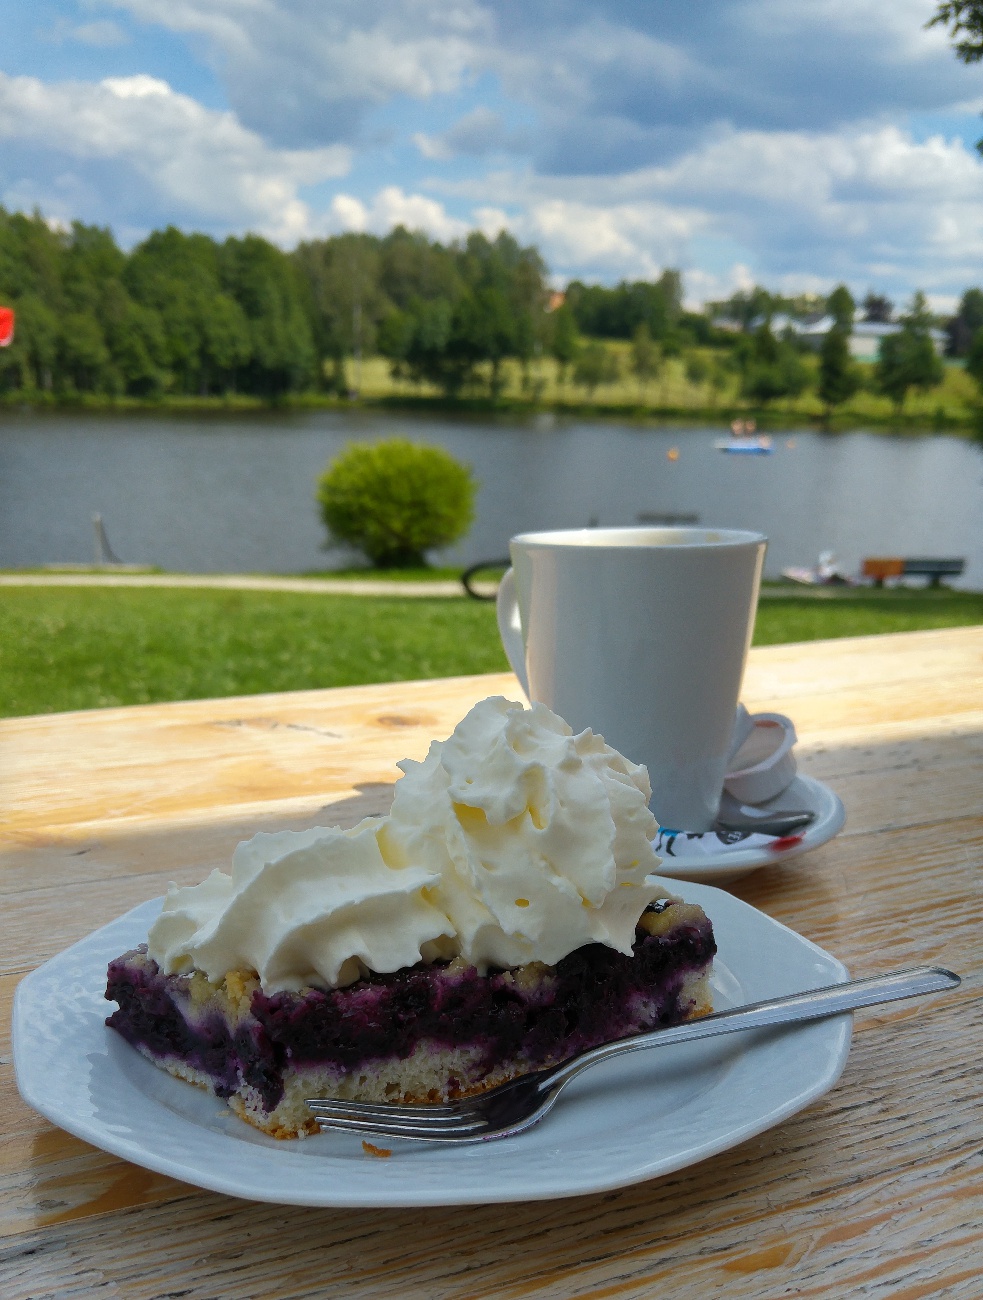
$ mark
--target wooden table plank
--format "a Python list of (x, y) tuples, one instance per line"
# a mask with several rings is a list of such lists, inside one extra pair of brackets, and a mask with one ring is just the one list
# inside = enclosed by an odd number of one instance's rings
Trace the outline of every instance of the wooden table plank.
[(750, 705), (789, 712), (799, 728), (801, 767), (833, 785), (846, 801), (849, 822), (842, 836), (804, 858), (758, 871), (733, 891), (841, 956), (857, 974), (938, 960), (966, 974), (963, 987), (924, 1015), (917, 1005), (860, 1013), (851, 1057), (839, 1085), (807, 1111), (732, 1151), (672, 1176), (616, 1192), (555, 1202), (410, 1211), (308, 1211), (252, 1204), (197, 1191), (94, 1150), (36, 1117), (15, 1094), (7, 1028), (13, 987), (36, 962), (175, 880), (190, 881), (227, 862), (236, 841), (255, 831), (333, 818), (347, 824), (387, 806), (398, 757), (422, 757), (430, 738), (446, 734), (476, 697), (518, 691), (508, 676), (0, 721), (0, 913), (4, 920), (0, 958), (0, 1108), (0, 1293), (7, 1300), (102, 1296), (275, 1297), (524, 1298), (676, 1297), (889, 1296), (894, 1300), (941, 1296), (979, 1300), (983, 1234), (981, 1031), (983, 825), (983, 628), (754, 650), (744, 695)]

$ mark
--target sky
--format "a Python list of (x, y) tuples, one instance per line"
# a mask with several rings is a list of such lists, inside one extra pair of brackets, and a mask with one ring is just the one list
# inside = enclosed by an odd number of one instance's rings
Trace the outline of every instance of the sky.
[(942, 28), (925, 29), (936, 0), (438, 0), (31, 0), (0, 0), (0, 203), (9, 210), (40, 210), (50, 221), (107, 224), (126, 248), (167, 223), (220, 236), (254, 230), (289, 248), (303, 240), (356, 229), (382, 234), (399, 222), (447, 242), (477, 228), (491, 236), (503, 228), (540, 249), (558, 287), (573, 278), (605, 283), (657, 277), (665, 267), (680, 268), (691, 306), (758, 283), (782, 292), (825, 292), (844, 281), (858, 297), (873, 289), (901, 303), (921, 288), (938, 311), (951, 308), (966, 287), (983, 284), (983, 160), (973, 147), (983, 132), (983, 64), (967, 67), (956, 59)]

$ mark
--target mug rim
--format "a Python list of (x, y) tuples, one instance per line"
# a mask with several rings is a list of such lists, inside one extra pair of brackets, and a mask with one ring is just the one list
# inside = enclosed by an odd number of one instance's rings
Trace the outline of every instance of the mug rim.
[(531, 548), (566, 548), (597, 551), (618, 549), (640, 551), (710, 549), (766, 544), (768, 539), (765, 534), (750, 530), (696, 526), (643, 526), (639, 525), (548, 530), (515, 534), (509, 543)]

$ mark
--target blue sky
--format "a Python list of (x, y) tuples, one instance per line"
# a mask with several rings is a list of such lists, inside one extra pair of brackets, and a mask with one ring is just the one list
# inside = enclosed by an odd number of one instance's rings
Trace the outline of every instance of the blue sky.
[(448, 240), (477, 227), (491, 234), (504, 227), (541, 249), (557, 281), (647, 278), (679, 266), (693, 304), (756, 282), (787, 290), (827, 290), (842, 279), (861, 295), (872, 287), (902, 302), (918, 287), (945, 308), (969, 285), (983, 283), (983, 162), (972, 145), (983, 132), (983, 67), (958, 63), (941, 29), (925, 30), (935, 0), (421, 0), (87, 0), (0, 0), (0, 203), (10, 209), (41, 209), (50, 220), (107, 223), (126, 246), (168, 222), (216, 235), (257, 229), (283, 245), (352, 228), (382, 233), (398, 222)]

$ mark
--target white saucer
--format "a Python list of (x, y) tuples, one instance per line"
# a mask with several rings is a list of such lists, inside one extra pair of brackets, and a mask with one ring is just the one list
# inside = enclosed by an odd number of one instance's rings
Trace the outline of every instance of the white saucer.
[(757, 808), (765, 815), (802, 809), (813, 812), (816, 818), (798, 835), (764, 841), (757, 836), (744, 848), (741, 841), (728, 845), (721, 843), (719, 852), (686, 853), (686, 844), (668, 843), (657, 849), (663, 859), (657, 874), (663, 877), (716, 885), (726, 884), (765, 866), (784, 862), (828, 842), (840, 831), (845, 821), (845, 809), (839, 797), (826, 785), (814, 778), (799, 774), (782, 794)]

